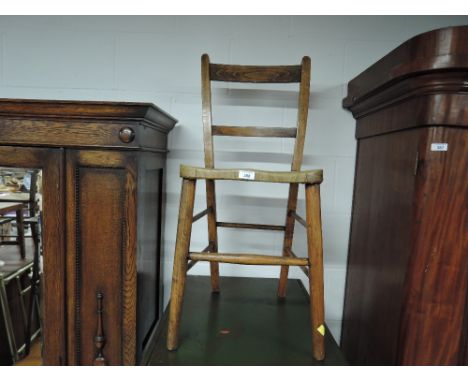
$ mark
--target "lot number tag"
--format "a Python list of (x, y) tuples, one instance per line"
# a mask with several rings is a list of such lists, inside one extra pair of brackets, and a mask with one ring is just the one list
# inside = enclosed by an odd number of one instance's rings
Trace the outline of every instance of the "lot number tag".
[(239, 179), (250, 180), (254, 180), (255, 178), (255, 173), (254, 171), (250, 171), (240, 170), (239, 173)]
[(448, 143), (432, 143), (431, 146), (431, 151), (448, 151)]

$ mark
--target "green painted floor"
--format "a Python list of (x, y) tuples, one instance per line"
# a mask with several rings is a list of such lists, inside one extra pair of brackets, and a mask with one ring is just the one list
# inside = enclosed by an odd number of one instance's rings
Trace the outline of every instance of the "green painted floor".
[(330, 333), (326, 335), (326, 359), (322, 362), (313, 361), (311, 349), (310, 317), (307, 293), (298, 280), (289, 280), (286, 300), (280, 301), (276, 298), (277, 279), (244, 278), (226, 277), (221, 278), (221, 294), (211, 294), (209, 276), (188, 276), (180, 334), (180, 343), (178, 351), (168, 352), (165, 347), (167, 322), (167, 310), (158, 331), (157, 341), (149, 362), (150, 365), (347, 365), (346, 361)]

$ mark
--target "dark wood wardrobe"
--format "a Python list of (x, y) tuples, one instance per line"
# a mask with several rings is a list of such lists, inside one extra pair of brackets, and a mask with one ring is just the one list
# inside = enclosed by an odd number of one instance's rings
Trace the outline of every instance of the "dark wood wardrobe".
[(348, 360), (354, 365), (468, 365), (468, 102), (468, 25), (436, 30), (419, 35), (405, 42), (349, 82), (347, 95), (342, 105), (351, 111), (356, 119), (356, 137), (358, 142), (353, 205), (341, 346)]

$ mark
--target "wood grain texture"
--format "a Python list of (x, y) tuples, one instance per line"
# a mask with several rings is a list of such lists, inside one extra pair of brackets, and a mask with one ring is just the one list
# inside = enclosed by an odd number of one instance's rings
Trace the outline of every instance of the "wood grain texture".
[[(303, 153), (308, 116), (310, 91), (310, 80), (311, 62), (309, 57), (305, 56), (302, 60), (301, 71), (301, 80), (299, 92), (297, 127), (297, 133), (291, 167), (291, 171), (300, 171), (303, 159)], [(289, 190), (285, 223), (286, 228), (283, 240), (283, 249), (282, 253), (284, 257), (289, 257), (289, 251), (292, 247), (294, 231), (295, 220), (291, 213), (296, 211), (297, 206), (298, 186), (294, 184), (290, 184)], [(281, 268), (277, 294), (279, 298), (284, 298), (286, 294), (286, 290), (288, 274), (288, 269), (286, 265)]]
[[(167, 146), (167, 134), (174, 127), (176, 120), (152, 104), (0, 99), (0, 164), (6, 166), (43, 169), (44, 229), (44, 361), (45, 365), (91, 364), (94, 356), (93, 339), (95, 335), (95, 307), (91, 306), (92, 295), (101, 285), (112, 290), (104, 290), (106, 296), (106, 307), (103, 313), (103, 323), (108, 333), (108, 341), (103, 353), (107, 361), (110, 352), (113, 365), (134, 364), (140, 360), (161, 312), (160, 260), (161, 226), (163, 219), (162, 174)], [(151, 257), (143, 273), (147, 282), (137, 288), (137, 270), (136, 258)], [(147, 310), (142, 310), (137, 317), (138, 299), (148, 297), (148, 282), (152, 283), (151, 302), (146, 301)], [(149, 262), (153, 267), (150, 279), (147, 271)], [(146, 202), (149, 195), (156, 195), (154, 202)], [(145, 184), (146, 174), (151, 179), (156, 179), (155, 186), (150, 180)], [(146, 215), (137, 213), (137, 209), (147, 211)], [(145, 173), (150, 166), (155, 174)], [(154, 219), (148, 217), (148, 212), (154, 212)], [(82, 211), (83, 205), (90, 206), (87, 211)], [(98, 178), (109, 180), (104, 185)], [(136, 163), (146, 163), (141, 165), (140, 173)], [(137, 327), (146, 334), (137, 333)], [(159, 189), (152, 193), (152, 186)]]
[(122, 293), (122, 326), (121, 330), (122, 342), (122, 359), (119, 364), (126, 366), (132, 366), (136, 364), (137, 348), (136, 350), (137, 334), (137, 244), (137, 165), (135, 156), (126, 154), (123, 158), (125, 162), (125, 183), (122, 189), (124, 196), (124, 202), (117, 208), (123, 209), (122, 232), (122, 275), (122, 283), (121, 287)]
[[(466, 351), (468, 347), (467, 316), (467, 227), (466, 214), (468, 203), (465, 176), (467, 169), (468, 94), (466, 86), (468, 75), (467, 47), (464, 43), (468, 34), (468, 26), (431, 31), (415, 37), (388, 54), (349, 83), (349, 94), (343, 102), (357, 119), (358, 149), (342, 335), (342, 347), (351, 364), (368, 365), (467, 365)], [(448, 143), (448, 151), (432, 151), (432, 143)]]
[(251, 265), (288, 265), (305, 266), (309, 264), (308, 259), (304, 258), (303, 259), (297, 258), (288, 258), (277, 256), (273, 256), (250, 254), (228, 253), (202, 253), (192, 252), (188, 255), (190, 259), (196, 261), (218, 261), (224, 263)]
[(413, 196), (415, 184), (414, 167), (423, 131), (419, 130), (409, 130), (396, 134), (385, 135), (359, 141), (358, 147), (351, 231), (350, 238), (345, 297), (344, 316), (341, 345), (351, 364), (362, 365), (395, 365), (398, 345), (400, 314), (403, 305), (405, 279), (407, 264), (411, 254), (411, 237), (413, 209)]
[[(95, 353), (93, 341), (96, 332), (95, 323), (95, 295), (99, 292), (106, 296), (106, 308), (102, 323), (106, 329), (106, 346), (103, 353), (108, 365), (135, 365), (136, 333), (136, 203), (135, 165), (131, 156), (122, 153), (92, 152), (73, 151), (67, 153), (68, 205), (74, 207), (75, 214), (71, 214), (67, 226), (67, 241), (75, 243), (68, 266), (69, 274), (68, 290), (72, 292), (69, 298), (69, 337), (71, 360), (77, 365), (93, 365)], [(107, 275), (106, 279), (101, 278), (103, 274)]]
[[(433, 94), (422, 94), (417, 97), (409, 99), (405, 102), (390, 105), (382, 109), (375, 113), (369, 114), (359, 120), (356, 131), (356, 138), (358, 139), (410, 129), (417, 128), (423, 126), (456, 126), (468, 124), (468, 116), (466, 112), (468, 108), (468, 102), (465, 94), (468, 92), (468, 86), (464, 92), (447, 94), (447, 93), (439, 94), (433, 90)], [(466, 81), (466, 73), (464, 77), (460, 77), (460, 81)]]
[[(436, 71), (409, 77), (403, 80), (398, 81), (383, 89), (373, 96), (357, 101), (349, 106), (355, 118), (359, 118), (390, 107), (396, 106), (403, 101), (408, 102), (414, 101), (421, 97), (426, 97), (430, 100), (434, 99), (434, 95), (438, 94), (437, 102), (442, 104), (451, 103), (454, 109), (442, 114), (437, 108), (431, 108), (429, 103), (418, 105), (419, 110), (414, 110), (413, 114), (405, 113), (400, 117), (406, 118), (410, 121), (423, 123), (424, 121), (429, 122), (435, 125), (440, 124), (448, 124), (457, 125), (456, 121), (463, 112), (463, 107), (450, 99), (460, 99), (460, 93), (466, 92), (468, 86), (464, 80), (466, 73), (462, 67), (448, 71)], [(388, 129), (396, 125), (387, 123), (385, 125)]]
[[(286, 257), (291, 256), (290, 251), (292, 247), (295, 224), (295, 219), (292, 213), (296, 211), (297, 206), (298, 188), (299, 184), (295, 183), (289, 185), (287, 208), (285, 223), (285, 233), (283, 239), (283, 246), (282, 255)], [(277, 294), (279, 298), (286, 298), (286, 291), (289, 269), (287, 266), (282, 266), (280, 272), (280, 276), (278, 286)]]
[(0, 99), (0, 115), (3, 117), (12, 116), (23, 119), (40, 119), (44, 118), (49, 119), (75, 119), (114, 120), (143, 121), (156, 127), (163, 129), (168, 133), (175, 124), (177, 120), (153, 104), (149, 103), (123, 102), (93, 101), (44, 100), (24, 99)]
[(202, 112), (203, 134), (204, 152), (205, 168), (214, 168), (214, 153), (212, 133), (212, 106), (211, 93), (210, 72), (209, 68), (210, 64), (208, 55), (203, 53), (201, 60), (201, 75), (202, 97)]
[(216, 136), (228, 136), (251, 137), (265, 137), (288, 138), (295, 138), (298, 131), (294, 128), (268, 127), (254, 127), (230, 126), (226, 126), (212, 125), (212, 134)]
[[(10, 145), (60, 147), (102, 148), (106, 147), (127, 150), (138, 150), (142, 149), (157, 152), (166, 152), (167, 133), (156, 130), (142, 124), (114, 122), (86, 121), (77, 121), (65, 120), (61, 121), (51, 120), (21, 120), (8, 118), (0, 119), (0, 130), (3, 143)], [(133, 141), (127, 143), (122, 141), (120, 135), (121, 129), (132, 128), (135, 132), (135, 137)]]
[(303, 153), (308, 116), (310, 92), (310, 83), (311, 61), (309, 57), (305, 56), (302, 60), (301, 71), (301, 80), (299, 92), (298, 107), (297, 130), (297, 134), (295, 142), (291, 171), (299, 171), (301, 168), (303, 157)]
[(344, 101), (344, 107), (348, 108), (366, 98), (373, 97), (382, 91), (384, 87), (404, 79), (408, 76), (424, 75), (432, 71), (451, 71), (455, 69), (468, 67), (468, 48), (466, 42), (468, 35), (468, 26), (461, 26), (438, 29), (415, 36), (402, 44), (386, 56), (368, 68), (348, 83), (348, 94)]
[(301, 81), (301, 66), (297, 65), (289, 66), (254, 66), (236, 65), (214, 64), (210, 64), (209, 71), (211, 80), (214, 81), (237, 82), (252, 83), (293, 83)]
[[(208, 54), (203, 54), (201, 58), (202, 99), (202, 111), (203, 133), (205, 164), (205, 168), (214, 168), (214, 154), (212, 124), (212, 107), (211, 92), (210, 69), (210, 62)], [(209, 209), (208, 218), (208, 241), (214, 252), (218, 250), (218, 240), (216, 224), (217, 217), (216, 202), (216, 189), (214, 181), (207, 180), (206, 182), (206, 192), (207, 208)], [(212, 288), (212, 292), (219, 292), (219, 268), (218, 263), (214, 262), (210, 264), (210, 269)]]
[(322, 361), (325, 357), (325, 335), (321, 331), (325, 331), (324, 284), (323, 253), (323, 246), (320, 203), (320, 191), (319, 186), (313, 185), (306, 185), (306, 208), (307, 230), (307, 242), (309, 266), (309, 279), (311, 320), (312, 344), (314, 358)]
[(398, 362), (407, 365), (449, 365), (466, 364), (463, 358), (465, 349), (464, 336), (467, 329), (464, 325), (468, 308), (465, 304), (468, 292), (468, 226), (468, 184), (463, 174), (468, 174), (468, 130), (462, 128), (445, 129), (441, 127), (434, 127), (427, 130), (428, 142), (447, 142), (450, 149), (446, 152), (431, 151), (430, 143), (422, 153), (415, 199), (421, 201), (415, 216), (416, 225), (413, 232), (413, 255), (408, 263), (409, 272), (407, 278), (400, 336), (401, 351)]
[[(323, 170), (317, 170), (302, 171), (286, 172), (270, 171), (251, 169), (210, 169), (180, 165), (180, 177), (187, 179), (198, 179), (221, 180), (251, 181), (260, 182), (285, 183), (320, 184), (323, 179)], [(253, 172), (255, 177), (251, 180), (241, 178), (239, 174), (240, 171)]]
[(175, 350), (178, 346), (178, 341), (179, 329), (181, 317), (186, 275), (192, 225), (192, 219), (194, 203), (196, 181), (184, 179), (182, 185), (177, 234), (176, 248), (174, 258), (174, 267), (172, 277), (171, 299), (170, 303), (167, 345), (167, 350)]
[[(19, 100), (0, 99), (0, 132), (3, 144), (12, 145), (23, 145), (67, 147), (109, 147), (132, 150), (144, 150), (160, 152), (166, 150), (167, 135), (178, 121), (152, 104), (136, 104), (96, 102)], [(133, 131), (132, 138), (128, 139), (123, 133), (127, 130)]]
[[(208, 244), (213, 252), (217, 252), (218, 250), (217, 218), (215, 183), (214, 180), (205, 179), (206, 189), (207, 207), (209, 211), (207, 216), (208, 224)], [(210, 271), (212, 286), (212, 292), (216, 293), (220, 291), (219, 270), (219, 265), (215, 262), (210, 262)]]

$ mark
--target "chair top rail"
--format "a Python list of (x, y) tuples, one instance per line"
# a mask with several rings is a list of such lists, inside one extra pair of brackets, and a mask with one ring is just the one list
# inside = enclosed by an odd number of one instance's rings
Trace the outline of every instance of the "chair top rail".
[(249, 83), (297, 83), (301, 81), (301, 65), (281, 66), (253, 66), (237, 65), (215, 64), (210, 64), (210, 80), (213, 81), (232, 82)]

